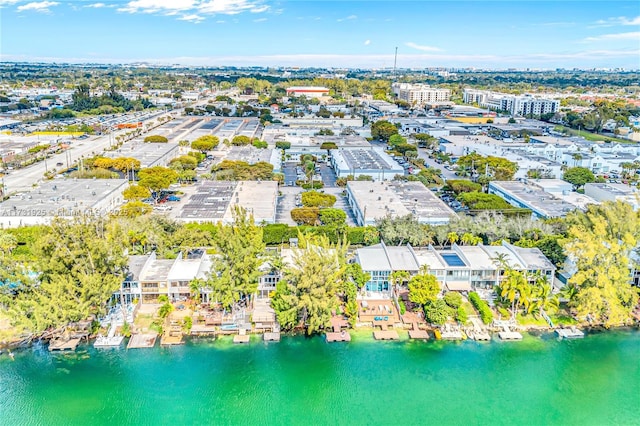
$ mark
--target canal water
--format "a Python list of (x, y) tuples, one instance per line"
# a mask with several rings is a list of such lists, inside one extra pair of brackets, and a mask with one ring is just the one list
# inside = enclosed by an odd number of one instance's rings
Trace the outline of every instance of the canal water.
[(551, 335), (527, 336), (520, 342), (374, 342), (368, 333), (355, 334), (352, 342), (328, 344), (321, 338), (285, 337), (278, 343), (263, 343), (254, 335), (252, 343), (244, 346), (233, 345), (230, 340), (193, 340), (179, 347), (130, 350), (121, 349), (97, 350), (86, 345), (73, 354), (53, 354), (38, 346), (16, 353), (14, 362), (5, 355), (0, 356), (0, 425), (159, 425), (225, 424), (270, 425), (456, 425), (463, 424), (488, 425), (511, 424), (534, 425), (640, 425), (640, 331), (626, 330), (592, 334), (581, 340), (559, 341)]

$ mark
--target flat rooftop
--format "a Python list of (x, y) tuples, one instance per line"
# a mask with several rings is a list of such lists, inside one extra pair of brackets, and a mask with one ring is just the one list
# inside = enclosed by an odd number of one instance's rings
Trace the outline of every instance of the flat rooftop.
[(380, 219), (388, 215), (396, 217), (411, 214), (419, 221), (423, 223), (437, 222), (442, 223), (447, 222), (457, 215), (446, 204), (420, 182), (384, 181), (380, 182), (358, 181), (351, 181), (346, 184), (353, 195), (361, 211), (366, 211), (366, 218)]
[(99, 205), (107, 198), (117, 193), (121, 194), (129, 182), (123, 179), (55, 179), (45, 182), (40, 186), (28, 192), (14, 195), (0, 204), (0, 216), (18, 216), (22, 217), (39, 216), (49, 217), (56, 216), (75, 216), (90, 210), (98, 210), (102, 213), (106, 213), (109, 209)]
[(404, 169), (386, 153), (379, 149), (340, 149), (332, 152), (333, 160), (338, 170), (351, 170), (355, 172), (362, 171), (388, 171), (394, 173), (404, 174)]
[(245, 209), (253, 215), (256, 223), (264, 221), (272, 223), (275, 219), (278, 191), (277, 181), (200, 181), (197, 186), (195, 191), (188, 199), (177, 217), (179, 219), (187, 221), (206, 222), (216, 222), (231, 223), (233, 219), (233, 208), (237, 205)]
[(243, 146), (233, 146), (227, 151), (225, 157), (222, 159), (236, 161), (243, 161), (252, 164), (259, 162), (270, 162), (272, 151), (271, 149), (260, 149), (250, 145)]
[(489, 187), (498, 189), (503, 192), (529, 206), (530, 208), (547, 217), (563, 217), (569, 212), (575, 210), (576, 206), (560, 199), (553, 195), (545, 191), (534, 183), (529, 184), (518, 181), (491, 181)]
[(176, 155), (179, 148), (177, 143), (173, 142), (165, 143), (155, 143), (133, 142), (125, 145), (115, 151), (108, 151), (103, 154), (107, 158), (128, 157), (135, 158), (141, 162), (141, 168), (145, 168), (155, 166), (158, 161), (174, 151)]

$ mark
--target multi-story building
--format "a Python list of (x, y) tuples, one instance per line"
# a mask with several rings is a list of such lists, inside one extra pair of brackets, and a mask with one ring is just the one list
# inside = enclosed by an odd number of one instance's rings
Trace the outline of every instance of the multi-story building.
[(472, 89), (465, 89), (463, 93), (463, 101), (466, 103), (473, 103), (477, 104), (481, 107), (497, 110), (508, 111), (513, 115), (525, 116), (528, 115), (539, 115), (549, 113), (554, 113), (559, 111), (560, 103), (558, 100), (538, 97), (528, 94), (520, 96), (489, 91), (484, 91)]
[(397, 95), (398, 99), (405, 101), (412, 105), (417, 106), (431, 105), (450, 101), (451, 93), (449, 89), (435, 88), (428, 85), (422, 84), (392, 83), (392, 92)]
[(553, 286), (556, 267), (544, 255), (538, 248), (522, 248), (504, 242), (499, 246), (461, 246), (454, 244), (446, 249), (436, 249), (432, 246), (425, 248), (414, 248), (409, 245), (403, 246), (387, 246), (383, 243), (361, 248), (356, 251), (355, 262), (361, 265), (363, 271), (370, 274), (370, 280), (366, 283), (365, 292), (387, 298), (391, 293), (393, 284), (390, 280), (392, 272), (404, 271), (412, 275), (425, 268), (436, 277), (442, 288), (451, 291), (471, 291), (479, 289), (490, 289), (499, 284), (506, 267), (524, 272), (531, 281), (542, 274)]

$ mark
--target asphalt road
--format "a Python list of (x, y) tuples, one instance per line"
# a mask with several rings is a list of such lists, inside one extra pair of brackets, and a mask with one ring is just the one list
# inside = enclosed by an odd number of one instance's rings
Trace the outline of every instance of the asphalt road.
[[(4, 176), (3, 180), (5, 187), (5, 192), (9, 194), (21, 191), (25, 191), (31, 189), (33, 185), (42, 180), (46, 171), (54, 168), (61, 169), (55, 165), (61, 162), (65, 168), (68, 164), (70, 166), (81, 158), (90, 157), (99, 153), (116, 141), (116, 136), (126, 133), (129, 129), (123, 129), (108, 135), (97, 136), (82, 140), (77, 140), (72, 143), (71, 147), (63, 152), (51, 156), (44, 161), (39, 162), (22, 169), (10, 171), (10, 174)], [(149, 120), (155, 120), (161, 113), (148, 119)]]

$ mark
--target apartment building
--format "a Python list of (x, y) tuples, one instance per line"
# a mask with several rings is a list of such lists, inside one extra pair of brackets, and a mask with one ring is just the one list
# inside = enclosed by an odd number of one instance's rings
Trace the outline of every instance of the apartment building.
[(450, 89), (436, 88), (423, 84), (393, 83), (392, 88), (393, 93), (401, 100), (405, 101), (414, 106), (419, 106), (430, 105), (443, 102), (449, 102), (451, 94)]
[(470, 89), (465, 89), (463, 93), (463, 102), (468, 103), (477, 104), (481, 107), (496, 110), (508, 111), (513, 115), (523, 116), (532, 115), (539, 115), (549, 113), (554, 113), (559, 111), (560, 103), (558, 100), (539, 97), (530, 94), (522, 95), (514, 95), (495, 92)]

